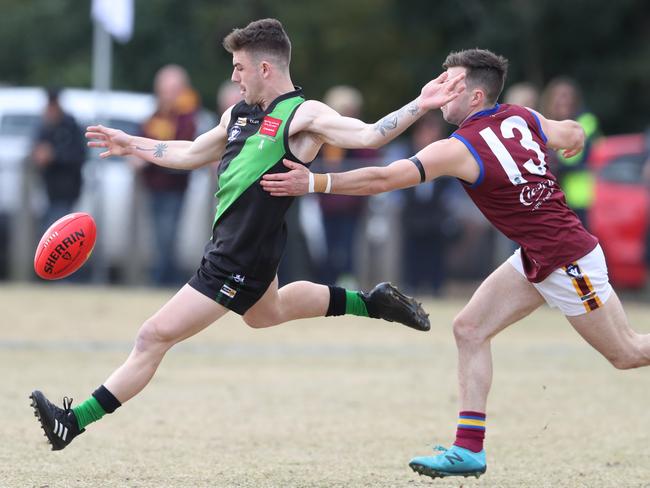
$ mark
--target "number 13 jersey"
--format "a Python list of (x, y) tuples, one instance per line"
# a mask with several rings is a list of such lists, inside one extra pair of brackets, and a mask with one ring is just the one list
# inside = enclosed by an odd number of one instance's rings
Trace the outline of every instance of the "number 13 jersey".
[(594, 249), (598, 242), (594, 236), (587, 232), (574, 212), (570, 210), (555, 177), (548, 168), (547, 140), (537, 116), (526, 108), (516, 105), (498, 104), (493, 108), (479, 112), (465, 120), (451, 136), (462, 142), (474, 156), (480, 168), (479, 177), (473, 185), (462, 182), (466, 192), (489, 221), (506, 236), (521, 246), (521, 255), (524, 269), (528, 280), (535, 283), (541, 282), (556, 269), (578, 260)]

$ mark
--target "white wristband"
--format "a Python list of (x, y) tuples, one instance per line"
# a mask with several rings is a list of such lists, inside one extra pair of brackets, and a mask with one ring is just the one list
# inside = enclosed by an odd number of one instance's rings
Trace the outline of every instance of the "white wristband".
[(315, 184), (314, 178), (314, 174), (311, 172), (309, 172), (308, 191), (308, 193), (313, 193), (314, 191), (314, 182)]
[(331, 175), (330, 173), (327, 173), (327, 182), (326, 187), (324, 193), (330, 193), (331, 191), (331, 186), (332, 182)]

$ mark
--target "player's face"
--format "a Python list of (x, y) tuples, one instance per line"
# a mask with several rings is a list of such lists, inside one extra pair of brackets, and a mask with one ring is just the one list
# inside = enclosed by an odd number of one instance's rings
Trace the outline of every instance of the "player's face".
[(260, 72), (260, 66), (255, 61), (254, 57), (245, 51), (237, 51), (233, 53), (233, 70), (231, 80), (239, 85), (241, 95), (245, 102), (250, 105), (258, 103), (260, 98), (261, 92), (262, 78)]
[[(456, 125), (460, 125), (466, 118), (470, 111), (470, 103), (472, 95), (471, 90), (467, 90), (466, 79), (460, 82), (465, 85), (465, 90), (455, 99), (441, 107), (444, 119), (449, 123)], [(447, 70), (448, 78), (452, 78), (462, 73), (465, 73), (466, 69), (462, 67), (452, 67)]]

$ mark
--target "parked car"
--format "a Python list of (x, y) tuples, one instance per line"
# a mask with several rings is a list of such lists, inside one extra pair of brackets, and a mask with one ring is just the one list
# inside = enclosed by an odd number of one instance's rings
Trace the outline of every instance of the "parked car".
[(649, 158), (647, 141), (643, 134), (629, 134), (602, 138), (593, 146), (589, 163), (596, 175), (595, 196), (594, 203), (589, 212), (589, 229), (598, 237), (607, 257), (609, 272), (612, 283), (621, 288), (640, 288), (644, 286), (647, 278), (646, 261), (646, 237), (648, 232), (650, 199), (647, 184), (642, 177), (643, 169)]
[[(10, 221), (9, 238), (15, 240), (8, 248), (19, 255), (8, 258), (14, 263), (14, 277), (25, 278), (30, 276), (30, 248), (23, 241), (33, 241), (36, 237), (35, 216), (43, 212), (48, 200), (30, 169), (27, 160), (33, 139), (46, 103), (46, 92), (40, 87), (0, 87), (0, 171), (0, 217)], [(119, 279), (130, 273), (129, 281), (138, 281), (132, 270), (136, 258), (139, 265), (146, 264), (151, 243), (148, 219), (135, 219), (135, 215), (142, 212), (142, 201), (136, 193), (136, 176), (132, 167), (119, 157), (99, 161), (99, 150), (90, 150), (83, 172), (83, 189), (76, 209), (91, 212), (98, 222), (98, 246), (93, 260)], [(98, 123), (121, 129), (129, 133), (137, 133), (142, 122), (155, 111), (155, 99), (152, 94), (115, 91), (101, 93), (85, 89), (69, 88), (62, 91), (60, 100), (64, 110), (73, 115), (81, 127)], [(197, 171), (192, 175), (179, 228), (184, 237), (179, 240), (179, 253), (181, 269), (195, 267), (209, 231), (213, 187), (209, 169)], [(204, 109), (199, 116), (199, 132), (207, 131), (216, 124), (216, 116)]]

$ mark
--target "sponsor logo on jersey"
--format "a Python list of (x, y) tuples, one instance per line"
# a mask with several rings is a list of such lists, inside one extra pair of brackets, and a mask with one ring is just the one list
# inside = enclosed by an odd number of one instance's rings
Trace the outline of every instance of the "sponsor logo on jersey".
[(241, 128), (236, 125), (231, 128), (229, 136), (227, 140), (230, 142), (235, 141), (238, 136), (241, 132)]
[(227, 296), (232, 299), (236, 295), (237, 291), (225, 284), (224, 284), (220, 290), (220, 294), (221, 293)]
[(239, 126), (243, 126), (242, 127), (247, 125), (247, 118), (245, 117), (238, 117), (238, 118), (235, 125)]
[(277, 136), (277, 133), (283, 121), (280, 119), (274, 118), (269, 116), (265, 116), (262, 122), (259, 132), (260, 135), (268, 136), (273, 138)]
[(549, 200), (555, 191), (555, 184), (553, 180), (545, 180), (533, 185), (527, 185), (523, 187), (520, 196), (520, 202), (527, 207), (532, 206), (532, 212), (538, 209), (548, 200)]

